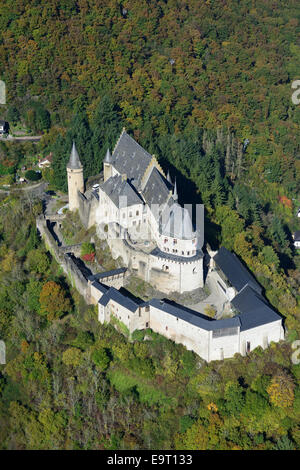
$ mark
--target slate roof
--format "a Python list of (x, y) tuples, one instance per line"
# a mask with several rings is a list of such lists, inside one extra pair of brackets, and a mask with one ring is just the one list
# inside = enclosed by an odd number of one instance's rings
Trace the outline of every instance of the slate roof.
[(216, 263), (221, 270), (225, 274), (231, 285), (239, 292), (247, 283), (255, 290), (260, 293), (262, 292), (262, 288), (255, 279), (254, 277), (241, 262), (235, 254), (229, 251), (225, 248), (221, 247), (218, 252), (213, 258)]
[(262, 297), (258, 292), (254, 290), (247, 284), (234, 298), (231, 302), (236, 309), (240, 312), (239, 316), (241, 324), (241, 331), (257, 327), (261, 325), (270, 323), (276, 321), (281, 320), (281, 318), (268, 304), (267, 300)]
[(71, 152), (69, 161), (67, 165), (67, 168), (74, 169), (81, 169), (82, 167), (77, 150), (75, 144), (74, 140)]
[[(93, 286), (103, 294), (105, 294), (109, 289), (109, 287), (101, 283), (100, 283), (96, 280), (92, 283), (92, 287)], [(95, 276), (91, 276), (90, 275), (89, 280), (93, 280), (91, 279)]]
[(98, 273), (89, 277), (89, 280), (97, 280), (102, 279), (109, 276), (117, 275), (123, 273), (127, 271), (127, 269), (126, 267), (122, 267), (116, 269), (100, 273)]
[(106, 306), (108, 303), (110, 299), (110, 296), (107, 291), (99, 300), (98, 303), (103, 306)]
[(111, 163), (120, 174), (126, 174), (129, 181), (138, 189), (140, 188), (142, 178), (152, 158), (152, 156), (145, 150), (128, 134), (124, 129), (111, 156)]
[(203, 257), (203, 253), (202, 250), (197, 250), (195, 255), (191, 257), (180, 256), (168, 253), (162, 251), (157, 247), (155, 247), (151, 252), (150, 254), (158, 257), (173, 261), (181, 262), (185, 262), (187, 263), (195, 261)]
[(152, 204), (160, 205), (165, 204), (170, 196), (170, 191), (173, 187), (167, 180), (158, 170), (156, 167), (153, 167), (152, 171), (142, 192), (144, 198), (147, 204), (151, 207)]
[(240, 322), (239, 317), (229, 318), (221, 320), (217, 320), (211, 319), (205, 316), (200, 313), (178, 304), (164, 300), (164, 301), (154, 298), (149, 301), (149, 305), (153, 306), (162, 311), (179, 318), (189, 323), (194, 325), (207, 331), (211, 331), (226, 328), (240, 327)]
[(139, 305), (138, 303), (134, 301), (130, 298), (125, 295), (124, 295), (119, 291), (113, 287), (110, 287), (108, 291), (102, 297), (99, 301), (98, 303), (105, 306), (108, 304), (109, 300), (112, 300), (121, 305), (129, 310), (129, 311), (134, 312), (138, 309)]
[(116, 175), (111, 177), (103, 183), (99, 187), (107, 194), (112, 201), (118, 208), (122, 208), (131, 206), (137, 204), (143, 204), (143, 200), (127, 180), (123, 180), (121, 175)]

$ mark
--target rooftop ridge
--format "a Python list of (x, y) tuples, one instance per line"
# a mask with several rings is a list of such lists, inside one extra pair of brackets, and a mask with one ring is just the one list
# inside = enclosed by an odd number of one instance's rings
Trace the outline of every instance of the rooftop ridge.
[(119, 143), (121, 138), (124, 133), (128, 133), (126, 131), (126, 129), (127, 128), (123, 127), (119, 137), (116, 143), (112, 152), (112, 156), (113, 155)]

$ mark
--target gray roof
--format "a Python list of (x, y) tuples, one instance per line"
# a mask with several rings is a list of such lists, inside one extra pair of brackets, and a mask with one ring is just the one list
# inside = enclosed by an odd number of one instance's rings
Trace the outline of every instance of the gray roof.
[(138, 309), (139, 305), (138, 303), (134, 301), (126, 295), (124, 295), (119, 291), (113, 287), (110, 287), (108, 291), (102, 297), (99, 301), (100, 304), (106, 306), (110, 299), (111, 300), (112, 300), (123, 306), (129, 310), (129, 311), (134, 312)]
[(173, 187), (167, 180), (158, 170), (156, 167), (153, 167), (152, 171), (142, 192), (144, 198), (147, 204), (151, 207), (152, 204), (160, 205), (165, 204), (170, 196), (170, 191)]
[(67, 168), (74, 169), (81, 169), (82, 167), (77, 150), (75, 144), (74, 140), (71, 152), (69, 161), (67, 165)]
[(262, 287), (258, 283), (253, 276), (242, 263), (235, 254), (229, 251), (225, 248), (221, 247), (218, 252), (213, 258), (216, 263), (221, 270), (225, 275), (232, 286), (239, 292), (244, 286), (248, 284), (255, 290), (260, 293), (262, 292)]
[(98, 303), (103, 306), (106, 306), (108, 303), (110, 299), (110, 296), (108, 292), (107, 292), (99, 299)]
[(226, 328), (239, 327), (240, 323), (239, 317), (230, 318), (222, 320), (216, 320), (209, 318), (205, 316), (200, 313), (183, 306), (167, 300), (161, 300), (154, 298), (149, 301), (150, 305), (158, 309), (174, 316), (205, 330), (210, 331)]
[(137, 204), (143, 204), (143, 200), (133, 187), (128, 181), (122, 179), (122, 175), (116, 175), (111, 177), (99, 186), (108, 196), (117, 207), (120, 208), (128, 207)]
[(98, 273), (89, 277), (89, 280), (96, 280), (103, 279), (103, 278), (124, 273), (128, 270), (127, 269), (126, 267), (122, 267), (113, 270), (107, 271), (100, 273)]
[(257, 327), (261, 325), (271, 323), (282, 319), (269, 305), (266, 299), (263, 298), (258, 292), (254, 290), (247, 284), (235, 297), (231, 302), (236, 309), (240, 312), (239, 316), (241, 324), (241, 331)]
[(130, 136), (123, 130), (112, 155), (112, 164), (120, 174), (126, 174), (128, 178), (138, 190), (140, 187), (142, 178), (152, 158), (152, 156), (146, 151)]
[(195, 255), (191, 257), (181, 256), (179, 256), (161, 251), (158, 247), (155, 247), (151, 252), (150, 254), (158, 257), (173, 261), (179, 262), (183, 262), (188, 263), (193, 262), (203, 257), (203, 253), (202, 250), (197, 250)]

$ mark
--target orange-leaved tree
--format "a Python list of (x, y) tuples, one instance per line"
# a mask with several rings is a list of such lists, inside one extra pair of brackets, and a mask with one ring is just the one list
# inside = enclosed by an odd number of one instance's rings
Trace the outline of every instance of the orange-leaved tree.
[(47, 315), (48, 320), (52, 320), (56, 319), (60, 317), (71, 309), (71, 305), (70, 300), (67, 296), (65, 291), (60, 285), (53, 281), (47, 281), (44, 285), (40, 294), (40, 299), (39, 297), (40, 305), (40, 310), (43, 315)]

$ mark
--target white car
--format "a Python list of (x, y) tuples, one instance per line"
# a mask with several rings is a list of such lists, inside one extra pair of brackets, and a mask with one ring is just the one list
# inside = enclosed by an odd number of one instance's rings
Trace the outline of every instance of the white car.
[(94, 184), (92, 187), (93, 190), (95, 190), (99, 188), (99, 184)]

